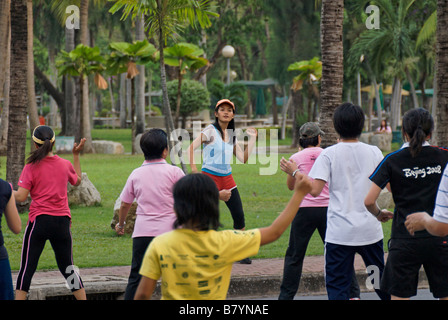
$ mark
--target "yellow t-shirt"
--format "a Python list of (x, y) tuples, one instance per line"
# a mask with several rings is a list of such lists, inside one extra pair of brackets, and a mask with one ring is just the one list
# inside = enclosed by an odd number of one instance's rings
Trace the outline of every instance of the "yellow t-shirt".
[(243, 231), (228, 230), (222, 231), (195, 231), (188, 229), (178, 229), (155, 237), (145, 254), (140, 271), (141, 275), (155, 280), (161, 279), (162, 300), (225, 300), (230, 281), (232, 266), (234, 262), (257, 254), (259, 249), (261, 236), (258, 229)]

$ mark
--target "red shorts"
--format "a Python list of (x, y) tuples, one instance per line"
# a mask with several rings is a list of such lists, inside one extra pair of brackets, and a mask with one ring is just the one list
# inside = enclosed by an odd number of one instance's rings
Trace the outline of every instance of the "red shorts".
[(207, 175), (213, 179), (217, 186), (219, 191), (226, 189), (231, 189), (229, 190), (236, 188), (237, 186), (233, 178), (232, 174), (225, 176), (218, 176), (202, 171), (202, 173)]

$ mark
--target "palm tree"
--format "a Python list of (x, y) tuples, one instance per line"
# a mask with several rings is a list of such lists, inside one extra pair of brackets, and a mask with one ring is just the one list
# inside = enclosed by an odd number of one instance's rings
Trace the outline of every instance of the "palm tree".
[[(379, 0), (374, 3), (379, 6), (383, 13), (381, 21), (381, 28), (377, 30), (373, 29), (364, 31), (350, 50), (350, 54), (357, 60), (363, 54), (366, 58), (374, 73), (378, 76), (381, 72), (387, 71), (393, 77), (394, 89), (391, 105), (391, 127), (395, 131), (401, 117), (401, 95), (402, 81), (406, 78), (412, 84), (413, 82), (410, 74), (410, 70), (416, 62), (415, 58), (413, 37), (417, 30), (416, 24), (408, 17), (415, 0), (398, 0), (394, 1), (384, 0)], [(414, 99), (414, 106), (418, 108), (418, 103), (416, 99), (415, 88), (411, 85), (411, 89)], [(361, 1), (359, 5), (361, 9), (367, 1)]]
[[(72, 77), (78, 77), (79, 85), (82, 97), (85, 86), (84, 85), (85, 81), (89, 75), (95, 75), (95, 82), (100, 89), (107, 89), (107, 82), (102, 77), (100, 73), (106, 69), (103, 65), (105, 61), (101, 55), (98, 47), (91, 48), (80, 43), (72, 52), (61, 51), (61, 56), (57, 59), (56, 64), (60, 76), (68, 75)], [(84, 152), (89, 153), (94, 152), (91, 136), (90, 121), (89, 122), (90, 114), (85, 99), (81, 99), (81, 128), (83, 137), (89, 137), (84, 146)]]
[[(86, 46), (90, 46), (89, 39), (89, 28), (88, 24), (89, 12), (89, 5), (91, 1), (95, 5), (103, 5), (107, 0), (51, 0), (51, 6), (56, 15), (64, 25), (67, 17), (66, 8), (70, 5), (75, 5), (79, 7), (80, 33), (79, 37), (80, 43)], [(84, 152), (92, 152), (93, 150), (91, 140), (91, 126), (89, 100), (89, 81), (87, 76), (82, 82), (84, 87), (80, 89), (79, 105), (82, 106), (78, 112), (80, 114), (81, 122), (81, 135), (87, 139), (87, 141), (84, 147)], [(66, 106), (68, 107), (66, 113), (69, 120), (73, 120), (69, 111), (76, 103), (76, 97), (74, 97), (75, 89), (73, 83), (68, 83), (67, 86), (68, 91), (66, 93)], [(76, 43), (68, 41), (74, 40), (74, 30), (70, 30), (66, 29), (66, 34), (68, 37), (66, 43), (66, 51), (70, 51), (74, 49)], [(76, 126), (76, 121), (68, 121), (70, 124), (68, 129), (73, 129), (73, 132), (67, 132), (76, 135), (80, 133), (72, 126)], [(72, 96), (67, 97), (68, 93)]]
[(293, 80), (292, 89), (296, 91), (304, 89), (306, 93), (308, 101), (308, 121), (314, 121), (313, 116), (312, 107), (312, 103), (319, 98), (319, 94), (318, 85), (321, 79), (322, 73), (322, 63), (317, 56), (312, 59), (296, 62), (292, 64), (288, 67), (288, 71), (299, 71), (300, 73)]
[[(167, 38), (172, 36), (181, 30), (184, 25), (189, 24), (193, 27), (197, 28), (199, 26), (203, 28), (211, 26), (210, 16), (217, 16), (217, 14), (210, 11), (210, 6), (209, 1), (181, 0), (112, 0), (116, 2), (109, 12), (114, 13), (123, 9), (122, 19), (127, 19), (131, 13), (133, 18), (144, 14), (146, 27), (149, 35), (156, 35), (160, 54), (160, 62), (162, 93), (163, 111), (165, 118), (166, 129), (169, 139), (170, 151), (173, 147), (171, 134), (174, 130), (174, 125), (167, 90), (164, 51), (163, 49), (166, 44)], [(186, 173), (186, 169), (180, 156), (180, 161), (183, 169)], [(174, 163), (175, 159), (170, 159)]]
[(136, 107), (135, 106), (135, 81), (136, 77), (139, 73), (136, 66), (137, 64), (144, 65), (151, 61), (155, 61), (156, 59), (155, 55), (156, 51), (155, 47), (146, 40), (141, 41), (137, 41), (133, 43), (121, 42), (114, 42), (109, 44), (109, 48), (111, 52), (107, 60), (107, 69), (109, 74), (116, 75), (126, 72), (127, 74), (126, 78), (131, 80), (131, 108), (132, 146), (132, 153), (135, 154), (135, 147), (134, 145), (135, 137), (137, 133), (135, 119), (134, 121)]
[(320, 115), (319, 122), (322, 130), (326, 133), (322, 140), (322, 146), (325, 147), (336, 143), (337, 137), (333, 124), (333, 114), (336, 107), (341, 104), (342, 100), (343, 86), (343, 75), (344, 71), (343, 64), (343, 30), (344, 4), (344, 0), (322, 0), (321, 17), (321, 47), (322, 67), (321, 90)]
[(437, 79), (437, 100), (436, 119), (435, 142), (437, 145), (448, 145), (448, 34), (446, 31), (446, 27), (448, 24), (448, 0), (438, 0), (437, 7), (437, 29), (436, 33), (437, 43), (436, 73)]
[(12, 183), (14, 188), (17, 188), (18, 180), (24, 165), (27, 124), (28, 91), (27, 84), (27, 29), (27, 0), (13, 0), (11, 4), (11, 59), (10, 68), (11, 72), (10, 99), (7, 150), (6, 180)]
[(175, 117), (174, 122), (175, 126), (178, 126), (180, 113), (181, 97), (181, 91), (183, 75), (186, 73), (187, 69), (193, 72), (207, 65), (208, 61), (207, 59), (200, 57), (205, 52), (197, 46), (193, 44), (187, 43), (181, 42), (183, 43), (178, 43), (170, 47), (164, 49), (165, 59), (165, 64), (172, 66), (177, 67), (178, 73), (178, 89), (176, 103)]

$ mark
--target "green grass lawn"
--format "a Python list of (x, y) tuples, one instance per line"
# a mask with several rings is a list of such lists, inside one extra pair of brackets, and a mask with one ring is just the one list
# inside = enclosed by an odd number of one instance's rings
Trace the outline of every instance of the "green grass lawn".
[[(74, 253), (74, 264), (81, 268), (121, 265), (130, 265), (131, 261), (132, 241), (130, 234), (119, 238), (109, 225), (113, 217), (113, 207), (130, 173), (143, 162), (143, 155), (119, 155), (85, 154), (80, 157), (82, 170), (87, 173), (88, 177), (99, 191), (102, 198), (101, 205), (93, 207), (83, 207), (75, 206), (71, 207), (72, 217), (72, 229)], [(247, 229), (268, 226), (284, 208), (292, 193), (286, 186), (286, 175), (278, 168), (274, 175), (260, 175), (260, 171), (268, 167), (267, 159), (273, 163), (277, 163), (283, 155), (286, 159), (291, 154), (283, 154), (278, 156), (272, 155), (268, 158), (261, 159), (261, 163), (257, 158), (252, 158), (248, 164), (236, 164), (232, 165), (234, 177), (241, 195), (245, 212)], [(8, 250), (12, 270), (18, 270), (20, 263), (21, 243), (27, 220), (27, 214), (21, 214), (22, 222), (22, 232), (18, 235), (13, 234), (6, 228), (6, 221), (2, 221), (5, 244)], [(116, 129), (98, 129), (92, 131), (92, 138), (99, 140), (111, 140), (123, 143), (126, 153), (131, 152), (130, 130)], [(255, 258), (272, 258), (283, 257), (288, 244), (289, 228), (278, 241), (262, 247)], [(47, 243), (38, 265), (39, 270), (57, 269), (53, 251), (49, 243)], [(307, 255), (323, 255), (323, 244), (317, 232), (313, 236), (309, 244)], [(222, 228), (231, 229), (233, 224), (231, 216), (225, 204), (221, 202), (220, 207)], [(5, 178), (6, 157), (0, 157), (0, 177)], [(385, 244), (390, 235), (390, 223), (384, 224)], [(60, 156), (72, 161), (72, 155), (62, 155)], [(285, 143), (290, 144), (290, 140)]]

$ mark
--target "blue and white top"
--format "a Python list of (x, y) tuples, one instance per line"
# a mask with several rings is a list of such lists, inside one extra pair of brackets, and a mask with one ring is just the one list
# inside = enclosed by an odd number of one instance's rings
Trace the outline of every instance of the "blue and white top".
[(214, 125), (209, 125), (201, 132), (206, 136), (206, 141), (203, 145), (203, 159), (202, 170), (208, 173), (219, 176), (226, 176), (231, 174), (231, 163), (233, 159), (233, 152), (234, 148), (233, 139), (233, 135), (229, 133), (229, 142), (225, 142), (222, 138), (220, 133)]

